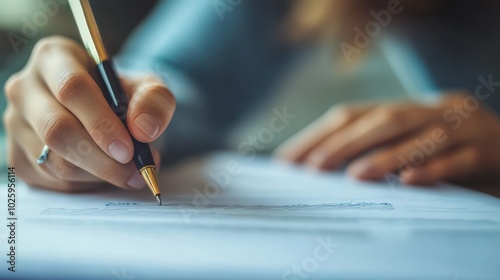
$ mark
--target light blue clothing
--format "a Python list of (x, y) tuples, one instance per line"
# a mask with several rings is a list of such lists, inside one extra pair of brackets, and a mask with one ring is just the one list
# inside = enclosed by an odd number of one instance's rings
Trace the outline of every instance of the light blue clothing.
[[(266, 1), (243, 1), (220, 17), (212, 0), (176, 1), (161, 1), (150, 17), (139, 29), (124, 48), (117, 60), (120, 68), (130, 71), (153, 72), (162, 75), (178, 99), (178, 106), (173, 120), (166, 133), (164, 149), (170, 160), (218, 148), (223, 148), (224, 138), (230, 129), (265, 97), (273, 84), (294, 60), (307, 50), (308, 44), (291, 44), (283, 36), (283, 21), (287, 15), (291, 1), (282, 0)], [(493, 23), (489, 18), (497, 18), (493, 10), (499, 5), (491, 1), (472, 10), (463, 23), (457, 25), (458, 19), (448, 18), (435, 19), (431, 17), (409, 22), (394, 31), (395, 37), (408, 44), (428, 72), (436, 91), (459, 88), (474, 91), (478, 83), (477, 76), (493, 73), (495, 79), (500, 81), (500, 64), (500, 60), (499, 35), (494, 40), (489, 35), (497, 32), (498, 23)], [(493, 97), (486, 101), (492, 107), (500, 111), (500, 99)], [(474, 18), (480, 13), (486, 13), (486, 17)], [(392, 57), (397, 61), (406, 57)]]

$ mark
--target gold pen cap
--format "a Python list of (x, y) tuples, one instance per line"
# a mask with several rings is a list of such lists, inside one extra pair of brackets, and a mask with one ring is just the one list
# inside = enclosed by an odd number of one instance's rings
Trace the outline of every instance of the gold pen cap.
[(85, 47), (90, 55), (98, 65), (99, 64), (104, 61), (108, 60), (108, 55), (106, 51), (99, 31), (91, 8), (90, 4), (88, 0), (68, 0), (73, 14), (77, 24), (78, 29)]

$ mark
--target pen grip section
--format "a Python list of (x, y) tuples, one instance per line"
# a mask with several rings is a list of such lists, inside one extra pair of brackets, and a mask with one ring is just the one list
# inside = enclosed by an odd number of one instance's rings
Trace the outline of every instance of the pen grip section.
[[(119, 118), (128, 130), (127, 121), (128, 100), (125, 93), (116, 74), (111, 60), (106, 60), (97, 65), (99, 76), (101, 80), (99, 82), (101, 90), (106, 100), (113, 111)], [(155, 165), (149, 144), (140, 142), (138, 141), (131, 135), (134, 147), (134, 153), (133, 160), (138, 169), (140, 169), (145, 166), (151, 165)]]

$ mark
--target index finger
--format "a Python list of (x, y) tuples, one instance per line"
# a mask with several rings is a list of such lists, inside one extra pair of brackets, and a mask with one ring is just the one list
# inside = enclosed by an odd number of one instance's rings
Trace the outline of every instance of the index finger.
[(308, 157), (308, 163), (320, 169), (329, 169), (340, 165), (346, 161), (356, 156), (404, 135), (412, 131), (420, 129), (435, 119), (441, 116), (439, 109), (428, 107), (410, 105), (410, 107), (406, 106), (395, 106), (391, 105), (377, 108), (369, 112), (343, 128), (316, 147), (314, 149)]
[(359, 105), (344, 106), (338, 107), (334, 107), (326, 112), (323, 116), (304, 129), (295, 136), (281, 145), (276, 149), (275, 153), (279, 158), (290, 161), (301, 162), (305, 160), (310, 152), (318, 145), (332, 134), (341, 129), (356, 119), (371, 108), (374, 105), (366, 104), (361, 104)]
[(38, 49), (42, 54), (37, 57), (38, 61), (35, 65), (38, 75), (56, 99), (68, 109), (79, 120), (95, 142), (105, 153), (120, 163), (126, 163), (130, 161), (133, 155), (133, 145), (129, 132), (107, 103), (98, 84), (93, 79), (87, 68), (93, 64), (83, 49), (75, 43), (65, 40), (58, 41), (42, 42)]

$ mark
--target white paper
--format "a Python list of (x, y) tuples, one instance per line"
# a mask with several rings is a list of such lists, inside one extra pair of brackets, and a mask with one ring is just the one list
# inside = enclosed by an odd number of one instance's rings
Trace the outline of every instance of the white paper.
[[(319, 174), (297, 167), (277, 164), (268, 159), (244, 157), (221, 153), (205, 160), (193, 161), (161, 174), (163, 206), (158, 206), (149, 190), (138, 192), (127, 192), (111, 188), (97, 192), (78, 194), (65, 194), (18, 186), (17, 257), (17, 272), (9, 272), (4, 261), (0, 270), (0, 279), (143, 279), (261, 279), (498, 279), (500, 275), (500, 201), (492, 197), (457, 187), (443, 185), (431, 188), (401, 186), (392, 179), (379, 183), (359, 182), (340, 173)], [(2, 239), (2, 249), (7, 243)]]

